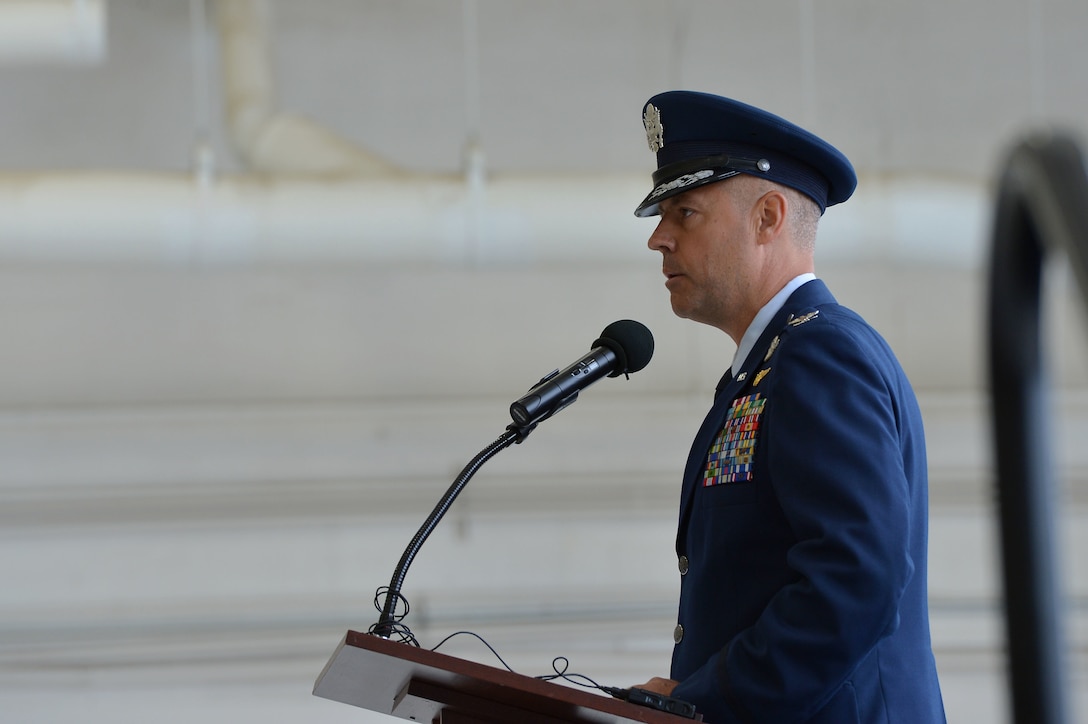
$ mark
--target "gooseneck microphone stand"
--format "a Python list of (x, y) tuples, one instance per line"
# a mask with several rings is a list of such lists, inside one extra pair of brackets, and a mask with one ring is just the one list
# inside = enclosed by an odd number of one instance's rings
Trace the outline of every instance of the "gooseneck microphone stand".
[[(607, 326), (591, 347), (591, 352), (562, 372), (557, 370), (541, 379), (526, 396), (511, 405), (510, 411), (513, 421), (499, 438), (474, 457), (455, 479), (416, 533), (400, 559), (387, 588), (379, 589), (378, 596), (386, 595), (379, 619), (368, 632), (388, 639), (396, 632), (406, 642), (417, 643), (409, 629), (400, 622), (407, 613), (407, 605), (400, 593), (407, 571), (418, 552), (468, 482), (482, 466), (497, 453), (515, 443), (520, 443), (543, 421), (551, 417), (575, 401), (581, 389), (606, 375), (613, 376), (639, 371), (650, 361), (653, 351), (653, 336), (645, 326), (632, 320), (620, 320)], [(397, 605), (404, 601), (404, 612), (398, 615)]]
[(404, 614), (397, 615), (397, 603), (403, 599), (400, 592), (409, 568), (419, 550), (444, 516), (460, 493), (475, 474), (486, 462), (503, 450), (515, 443), (520, 444), (540, 423), (573, 402), (578, 393), (576, 392), (545, 413), (523, 424), (511, 423), (500, 437), (475, 456), (461, 471), (420, 527), (402, 555), (394, 571), (388, 587), (384, 589), (385, 599), (378, 622), (371, 626), (370, 633), (389, 639), (399, 629), (410, 642), (414, 640), (410, 632), (398, 623)]
[(468, 482), (482, 466), (499, 452), (516, 442), (521, 442), (528, 433), (522, 431), (514, 425), (510, 425), (504, 434), (474, 457), (465, 467), (446, 491), (438, 503), (413, 537), (398, 563), (385, 594), (385, 601), (378, 622), (371, 627), (370, 633), (389, 639), (396, 629), (397, 631), (399, 618), (396, 612), (397, 604), (401, 599), (400, 591), (409, 568), (417, 553)]

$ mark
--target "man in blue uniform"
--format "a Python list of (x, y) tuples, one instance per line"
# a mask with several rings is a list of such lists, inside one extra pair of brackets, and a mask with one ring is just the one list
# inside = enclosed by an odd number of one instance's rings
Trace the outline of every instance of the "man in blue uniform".
[(886, 342), (860, 316), (839, 304), (813, 270), (816, 226), (826, 207), (848, 200), (857, 181), (850, 162), (831, 145), (781, 118), (731, 99), (683, 90), (655, 95), (644, 107), (643, 120), (658, 166), (651, 191), (635, 214), (660, 217), (647, 245), (660, 254), (673, 310), (679, 316), (716, 327), (736, 341), (738, 349), (693, 444), (684, 473), (677, 540), (681, 590), (670, 679), (653, 679), (642, 687), (694, 703), (709, 723), (929, 724), (946, 721), (930, 639), (927, 598), (928, 493), (923, 425), (912, 387)]

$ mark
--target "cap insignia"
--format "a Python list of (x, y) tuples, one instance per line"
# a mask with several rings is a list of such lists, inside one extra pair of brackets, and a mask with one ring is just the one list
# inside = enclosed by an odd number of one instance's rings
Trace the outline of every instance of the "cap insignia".
[(644, 113), (644, 126), (646, 131), (648, 144), (651, 151), (655, 153), (659, 151), (664, 145), (663, 134), (664, 129), (661, 120), (660, 111), (652, 104), (648, 104)]

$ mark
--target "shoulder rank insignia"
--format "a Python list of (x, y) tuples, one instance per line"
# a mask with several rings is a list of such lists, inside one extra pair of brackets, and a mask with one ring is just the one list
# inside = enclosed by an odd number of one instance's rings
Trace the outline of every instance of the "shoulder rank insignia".
[(755, 376), (752, 383), (752, 387), (758, 386), (765, 376), (770, 372), (771, 368), (769, 367), (759, 371)]
[(816, 310), (798, 317), (791, 316), (787, 321), (788, 326), (796, 327), (806, 323), (817, 317), (820, 311)]

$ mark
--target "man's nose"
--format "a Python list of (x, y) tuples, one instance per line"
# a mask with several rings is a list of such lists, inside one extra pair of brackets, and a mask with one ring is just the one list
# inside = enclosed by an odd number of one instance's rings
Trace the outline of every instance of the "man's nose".
[(647, 243), (648, 248), (654, 251), (671, 251), (674, 249), (675, 241), (672, 235), (668, 231), (663, 220), (657, 224), (657, 226), (654, 231), (650, 236)]

